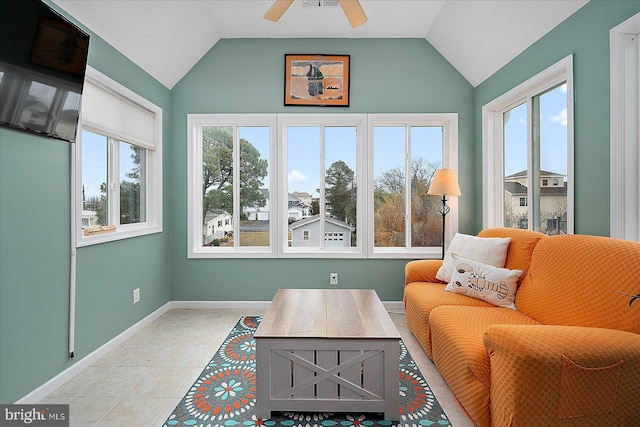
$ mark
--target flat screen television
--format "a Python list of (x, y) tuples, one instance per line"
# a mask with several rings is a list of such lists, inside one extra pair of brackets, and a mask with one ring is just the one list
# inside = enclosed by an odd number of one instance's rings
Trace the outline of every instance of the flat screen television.
[(89, 35), (63, 17), (40, 0), (0, 0), (0, 125), (71, 142), (75, 142), (78, 124), (79, 112), (89, 45)]

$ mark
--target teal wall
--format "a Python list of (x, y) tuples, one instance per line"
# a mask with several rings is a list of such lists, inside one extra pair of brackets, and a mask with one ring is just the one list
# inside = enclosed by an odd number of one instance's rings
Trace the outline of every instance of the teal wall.
[[(0, 128), (0, 403), (12, 403), (34, 390), (73, 364), (68, 355), (69, 286), (70, 266), (70, 160), (71, 144), (26, 133)], [(78, 249), (77, 264), (76, 361), (107, 342), (170, 300), (169, 234), (165, 233), (97, 245)], [(88, 64), (163, 108), (164, 112), (164, 135), (170, 135), (170, 91), (92, 33)], [(169, 183), (171, 146), (165, 146), (164, 179)], [(169, 230), (168, 213), (170, 193), (164, 192), (165, 230)], [(138, 286), (141, 290), (141, 302), (133, 306), (132, 291)]]
[[(591, 0), (590, 2), (477, 87), (475, 93), (475, 133), (476, 157), (474, 166), (476, 205), (479, 212), (482, 201), (482, 145), (481, 112), (482, 106), (567, 56), (573, 54), (575, 100), (574, 104), (575, 220), (575, 233), (584, 234), (609, 235), (610, 216), (609, 211), (610, 177), (610, 121), (609, 30), (640, 11), (640, 1)], [(475, 219), (475, 228), (479, 230), (482, 226), (482, 218), (478, 215)]]
[[(270, 300), (279, 287), (328, 287), (329, 272), (338, 272), (341, 288), (375, 288), (382, 300), (400, 301), (402, 297), (405, 260), (283, 259), (187, 259), (187, 141), (186, 114), (193, 113), (418, 113), (454, 112), (459, 114), (459, 180), (464, 196), (459, 198), (460, 214), (459, 229), (463, 232), (473, 233), (473, 181), (474, 153), (473, 130), (473, 88), (425, 39), (258, 39), (235, 39), (219, 41), (172, 90), (172, 107), (173, 173), (171, 187), (173, 202), (171, 214), (173, 231), (171, 254), (172, 266), (172, 300)], [(284, 53), (351, 54), (350, 108), (304, 107), (284, 107), (283, 103)]]

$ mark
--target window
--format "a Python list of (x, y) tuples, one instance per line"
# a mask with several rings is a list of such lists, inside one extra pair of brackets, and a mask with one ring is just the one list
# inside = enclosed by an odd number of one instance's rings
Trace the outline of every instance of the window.
[(162, 109), (149, 102), (88, 66), (83, 100), (80, 137), (75, 149), (76, 187), (78, 220), (77, 246), (82, 246), (162, 231)]
[(610, 136), (611, 141), (610, 164), (610, 235), (615, 238), (640, 241), (640, 154), (638, 150), (640, 137), (639, 119), (640, 115), (640, 14), (636, 14), (610, 30)]
[[(358, 184), (364, 180), (364, 145), (366, 129), (366, 116), (362, 115), (279, 115), (278, 128), (282, 136), (282, 165), (281, 194), (287, 194), (287, 216), (299, 219), (281, 233), (291, 233), (291, 243), (281, 250), (281, 256), (294, 256), (299, 257), (324, 255), (339, 253), (343, 256), (362, 256), (364, 252), (361, 227), (364, 222), (364, 186)], [(343, 233), (347, 236), (340, 245), (327, 238), (327, 233)]]
[[(374, 115), (370, 117), (370, 163), (372, 167), (369, 191), (370, 202), (369, 207), (370, 216), (369, 233), (373, 238), (370, 242), (370, 252), (388, 257), (399, 256), (408, 252), (424, 255), (436, 255), (441, 252), (442, 216), (438, 211), (439, 198), (426, 195), (435, 170), (444, 167), (457, 169), (457, 115), (435, 115)], [(453, 209), (447, 217), (448, 240), (457, 230), (457, 209)], [(452, 197), (448, 204), (455, 206), (458, 200)]]
[[(293, 257), (297, 258), (338, 257), (342, 258), (440, 256), (442, 218), (437, 212), (438, 198), (426, 196), (431, 176), (438, 167), (456, 167), (457, 114), (418, 115), (311, 114), (202, 115), (188, 115), (189, 226), (189, 257)], [(452, 213), (447, 217), (450, 236), (457, 231), (457, 201), (451, 199)]]
[[(549, 234), (573, 233), (573, 110), (572, 57), (568, 57), (483, 107), (483, 167), (485, 171), (483, 185), (483, 219), (485, 228), (496, 226), (531, 229)], [(556, 188), (547, 186), (551, 177)]]
[[(145, 160), (147, 156), (147, 150), (125, 142), (120, 141), (83, 129), (82, 134), (82, 209), (83, 229), (89, 235), (93, 227), (110, 225), (138, 224), (146, 222), (145, 183)], [(106, 184), (117, 182), (116, 186)]]
[[(189, 180), (189, 255), (195, 257), (208, 257), (214, 254), (229, 256), (272, 256), (274, 246), (274, 220), (277, 216), (276, 194), (272, 190), (273, 163), (275, 154), (273, 149), (275, 129), (274, 115), (188, 115), (189, 152), (188, 173), (193, 178)], [(205, 226), (217, 222), (217, 228), (212, 229)]]

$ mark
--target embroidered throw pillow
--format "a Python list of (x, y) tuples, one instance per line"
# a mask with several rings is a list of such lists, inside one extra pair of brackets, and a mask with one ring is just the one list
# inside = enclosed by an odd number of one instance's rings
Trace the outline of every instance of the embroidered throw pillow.
[(443, 282), (450, 282), (453, 269), (453, 261), (450, 254), (454, 254), (496, 267), (503, 268), (505, 263), (508, 248), (511, 238), (484, 238), (458, 233), (457, 233), (452, 240), (443, 261), (442, 265), (436, 274), (436, 278)]
[(450, 282), (445, 288), (446, 291), (457, 293), (485, 301), (495, 306), (516, 309), (514, 302), (519, 278), (523, 274), (523, 270), (512, 270), (494, 267), (486, 264), (452, 254), (454, 269)]

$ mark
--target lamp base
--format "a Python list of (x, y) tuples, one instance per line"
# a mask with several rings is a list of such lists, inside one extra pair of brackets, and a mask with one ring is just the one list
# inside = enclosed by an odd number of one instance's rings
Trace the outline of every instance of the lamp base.
[(442, 258), (444, 261), (445, 253), (445, 229), (446, 231), (445, 223), (446, 223), (445, 219), (446, 215), (450, 212), (450, 208), (447, 204), (446, 202), (447, 200), (446, 195), (442, 194), (442, 203), (438, 208), (438, 212), (441, 213), (442, 217)]

